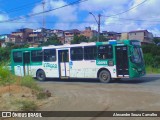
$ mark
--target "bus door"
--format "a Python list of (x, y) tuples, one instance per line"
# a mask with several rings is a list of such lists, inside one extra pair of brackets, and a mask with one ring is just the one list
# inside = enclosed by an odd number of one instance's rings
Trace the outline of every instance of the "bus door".
[(30, 52), (26, 51), (27, 52), (23, 52), (23, 70), (24, 76), (27, 75), (29, 75), (30, 67)]
[(60, 76), (61, 78), (65, 77), (69, 77), (70, 73), (69, 66), (69, 51), (67, 50), (58, 50), (58, 55), (59, 69)]
[(117, 77), (129, 77), (129, 66), (128, 59), (128, 55), (127, 52), (128, 54), (128, 50), (127, 46), (116, 46), (116, 65), (117, 73)]

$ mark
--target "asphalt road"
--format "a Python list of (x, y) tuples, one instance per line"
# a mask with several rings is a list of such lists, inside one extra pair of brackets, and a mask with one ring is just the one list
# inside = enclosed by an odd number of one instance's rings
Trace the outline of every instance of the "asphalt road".
[(160, 74), (148, 74), (144, 76), (143, 77), (131, 79), (125, 78), (118, 81), (114, 81), (114, 80), (109, 83), (101, 83), (99, 80), (95, 79), (48, 79), (45, 81), (40, 82), (38, 81), (39, 84), (44, 83), (51, 83), (55, 84), (53, 83), (66, 84), (75, 84), (75, 83), (79, 84), (77, 83), (82, 84), (95, 84), (93, 83), (100, 84), (118, 84), (116, 83), (121, 84), (134, 84), (147, 85), (151, 85), (151, 86), (153, 85), (160, 86)]
[[(37, 83), (43, 88), (50, 91), (52, 95), (52, 99), (49, 98), (49, 100), (45, 105), (41, 106), (40, 110), (43, 111), (98, 111), (160, 111), (160, 75), (156, 75), (150, 74), (152, 75), (147, 75), (143, 77), (130, 80), (131, 79), (123, 79), (119, 81), (113, 81), (110, 83), (101, 83), (97, 80), (93, 79), (79, 79), (63, 80), (55, 79), (57, 80), (49, 79), (46, 81)], [(85, 118), (77, 117), (79, 118), (69, 117), (62, 117), (57, 118), (40, 118), (43, 120), (76, 120), (74, 119), (85, 120), (120, 120), (159, 120), (159, 118), (144, 118), (146, 117), (138, 118), (107, 118), (91, 117)]]

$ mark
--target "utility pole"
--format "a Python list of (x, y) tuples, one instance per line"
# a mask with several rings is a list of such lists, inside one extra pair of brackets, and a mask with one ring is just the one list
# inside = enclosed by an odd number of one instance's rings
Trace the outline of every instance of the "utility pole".
[(45, 18), (44, 14), (45, 8), (45, 0), (43, 0), (42, 4), (43, 10), (43, 28), (45, 28)]
[(100, 20), (101, 16), (102, 15), (98, 14), (98, 22), (95, 16), (92, 12), (89, 12), (89, 14), (91, 14), (94, 18), (98, 26), (98, 35), (97, 42), (101, 41), (100, 40)]
[(44, 13), (45, 9), (45, 2), (46, 4), (45, 0), (43, 0), (42, 4), (43, 10), (43, 18), (42, 25), (43, 23), (42, 27), (43, 26), (42, 31), (43, 43), (44, 41), (44, 35), (45, 23), (45, 17)]
[(100, 21), (101, 15), (99, 13), (98, 18), (98, 41), (100, 41)]

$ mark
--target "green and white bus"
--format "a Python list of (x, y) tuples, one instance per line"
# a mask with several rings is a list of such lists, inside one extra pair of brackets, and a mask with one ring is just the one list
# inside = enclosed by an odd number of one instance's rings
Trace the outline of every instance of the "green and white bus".
[(118, 41), (114, 40), (110, 40), (107, 42), (96, 42), (76, 44), (72, 45), (68, 44), (56, 46), (52, 45), (43, 47), (17, 49), (13, 49), (11, 53), (11, 67), (12, 71), (15, 75), (20, 76), (31, 75), (39, 80), (44, 80), (47, 78), (98, 78), (102, 82), (109, 82), (113, 79), (128, 78), (132, 78), (139, 77), (145, 75), (145, 68), (141, 46), (141, 43), (137, 40), (124, 40)]

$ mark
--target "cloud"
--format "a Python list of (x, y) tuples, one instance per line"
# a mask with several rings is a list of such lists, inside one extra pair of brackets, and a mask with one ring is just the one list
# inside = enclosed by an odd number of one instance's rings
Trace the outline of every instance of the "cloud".
[(80, 4), (80, 9), (82, 10), (95, 12), (99, 11), (97, 12), (101, 11), (116, 7), (117, 6), (125, 5), (129, 0), (111, 0), (113, 1), (109, 0), (91, 0), (93, 1), (87, 0), (89, 1)]
[[(158, 9), (159, 7), (160, 1), (154, 0), (149, 0), (139, 6), (123, 14), (117, 15), (119, 16), (107, 17), (103, 17), (101, 18), (106, 20), (102, 21), (102, 28), (106, 29), (108, 31), (125, 32), (135, 30), (143, 29), (147, 29), (153, 32), (153, 34), (160, 34), (159, 26), (159, 22), (158, 21), (160, 18), (159, 13), (160, 15), (160, 9)], [(145, 0), (134, 0), (130, 2), (125, 1), (120, 4), (117, 4), (116, 9), (113, 5), (110, 9), (103, 10), (103, 13), (101, 13), (105, 16), (113, 15), (127, 10), (139, 4)], [(145, 21), (135, 21), (138, 20), (141, 19)], [(112, 0), (114, 4), (114, 2), (116, 0)], [(132, 19), (130, 20), (124, 20), (126, 19)], [(125, 2), (127, 2), (126, 6), (125, 3)], [(120, 19), (123, 18), (125, 19)], [(115, 12), (116, 11), (118, 12)], [(156, 21), (158, 22), (155, 22)]]
[(153, 36), (158, 37), (160, 37), (160, 30), (156, 28), (151, 29), (147, 30), (152, 33), (153, 33)]
[[(58, 19), (60, 22), (63, 21), (74, 21), (78, 19), (77, 16), (77, 7), (75, 6), (68, 6), (63, 8), (62, 8), (55, 10), (54, 10), (50, 12), (45, 13), (45, 16), (47, 17), (51, 17), (55, 18), (54, 17)], [(68, 4), (68, 3), (62, 0), (46, 0), (45, 7), (45, 11), (48, 10), (50, 10), (61, 7)], [(36, 5), (33, 9), (32, 12), (34, 13), (38, 13), (43, 11), (43, 9), (42, 4), (38, 4), (40, 5)]]
[(14, 21), (4, 22), (3, 21), (8, 20), (10, 20), (9, 16), (5, 14), (0, 14), (0, 21), (1, 21), (3, 22), (0, 22), (0, 28), (3, 28), (1, 29), (0, 30), (0, 34), (2, 34), (7, 33), (7, 34), (12, 32), (16, 30), (16, 29), (25, 28), (25, 27), (30, 28), (35, 28), (39, 26), (39, 25), (35, 20), (29, 19), (23, 19)]
[[(159, 7), (160, 1), (158, 0), (148, 0), (144, 3), (129, 11), (123, 14), (111, 17), (104, 17), (107, 16), (113, 15), (119, 13), (120, 13), (134, 7), (144, 1), (145, 0), (88, 0), (88, 1), (78, 4), (66, 7), (49, 12), (44, 14), (47, 28), (56, 29), (60, 29), (64, 30), (71, 29), (75, 29), (84, 30), (85, 28), (86, 27), (91, 26), (91, 28), (97, 30), (97, 24), (95, 20), (92, 15), (89, 14), (89, 12), (92, 12), (95, 16), (98, 21), (98, 14), (104, 15), (101, 18), (101, 31), (106, 31), (125, 32), (142, 29), (146, 29), (153, 32), (153, 34), (160, 34), (160, 26), (159, 28), (160, 15), (159, 17), (160, 11)], [(4, 29), (2, 30), (1, 28), (0, 32), (9, 30), (9, 31), (17, 29), (23, 27), (37, 28), (42, 27), (42, 20), (43, 14), (40, 15), (24, 19), (18, 21), (23, 21), (28, 23), (10, 23), (4, 24), (0, 23), (0, 27)], [(70, 0), (46, 0), (45, 6), (45, 10), (48, 10), (60, 7), (68, 4)], [(42, 3), (37, 3), (32, 9), (30, 13), (24, 13), (27, 14), (31, 14), (38, 13), (43, 11)], [(5, 14), (1, 14), (0, 16), (0, 20), (2, 20), (9, 19), (9, 15)], [(47, 21), (54, 22), (51, 24), (47, 23)], [(135, 21), (138, 20), (141, 19), (145, 21)], [(131, 20), (125, 20), (127, 19), (133, 19)], [(153, 22), (153, 21), (157, 21), (158, 22)]]

